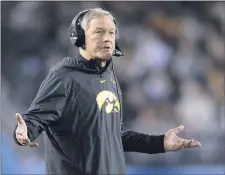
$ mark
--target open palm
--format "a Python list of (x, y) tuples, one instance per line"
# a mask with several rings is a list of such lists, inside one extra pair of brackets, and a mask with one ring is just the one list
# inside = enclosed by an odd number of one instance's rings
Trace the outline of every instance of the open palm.
[(200, 142), (196, 141), (193, 139), (190, 140), (186, 139), (180, 138), (176, 135), (180, 132), (183, 131), (184, 127), (183, 125), (180, 126), (176, 128), (172, 129), (171, 129), (165, 134), (164, 143), (164, 147), (165, 151), (177, 151), (184, 148), (188, 148), (199, 147), (201, 146)]
[(27, 131), (27, 127), (25, 122), (22, 117), (19, 113), (16, 113), (16, 120), (18, 121), (18, 125), (16, 131), (16, 138), (19, 143), (23, 145), (33, 147), (37, 147), (38, 145), (38, 144), (34, 142), (30, 142), (30, 139), (28, 138)]

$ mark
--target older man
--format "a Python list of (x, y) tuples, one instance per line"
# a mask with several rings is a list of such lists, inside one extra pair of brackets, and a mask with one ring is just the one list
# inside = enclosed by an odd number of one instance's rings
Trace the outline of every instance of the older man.
[(175, 151), (184, 148), (199, 147), (200, 143), (196, 141), (183, 139), (176, 136), (177, 133), (183, 130), (183, 126), (170, 130), (164, 135), (154, 136), (127, 130), (122, 123), (122, 97), (120, 88), (114, 72), (113, 61), (112, 56), (122, 56), (123, 53), (118, 46), (118, 27), (115, 18), (107, 11), (97, 8), (83, 11), (78, 14), (72, 21), (70, 35), (71, 42), (79, 48), (79, 54), (74, 58), (66, 57), (50, 70), (50, 72), (41, 85), (36, 97), (27, 112), (22, 115), (16, 113), (16, 118), (18, 122), (14, 134), (15, 141), (20, 145), (29, 146), (38, 146), (34, 141), (44, 130), (44, 136), (46, 151), (46, 174), (53, 174), (126, 174), (126, 167), (124, 155), (124, 151), (140, 152), (150, 154), (163, 153), (167, 151)]

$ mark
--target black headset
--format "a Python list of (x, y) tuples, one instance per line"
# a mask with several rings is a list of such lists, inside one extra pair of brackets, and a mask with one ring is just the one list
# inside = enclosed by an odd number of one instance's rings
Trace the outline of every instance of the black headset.
[[(84, 31), (81, 26), (82, 18), (83, 20), (84, 15), (90, 11), (92, 10), (90, 9), (79, 12), (74, 18), (73, 18), (70, 29), (70, 35), (69, 33), (70, 40), (72, 44), (78, 47), (84, 47), (85, 45), (85, 35)], [(124, 52), (122, 52), (118, 45), (119, 33), (117, 23), (115, 19), (113, 17), (114, 24), (115, 22), (116, 30), (116, 38), (115, 49), (113, 55), (117, 57), (124, 56)]]

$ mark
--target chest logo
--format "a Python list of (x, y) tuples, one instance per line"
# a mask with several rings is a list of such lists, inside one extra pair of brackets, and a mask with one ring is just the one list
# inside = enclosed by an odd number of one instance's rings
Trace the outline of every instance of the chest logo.
[(106, 111), (105, 112), (109, 114), (110, 113), (119, 112), (120, 110), (120, 104), (115, 94), (110, 91), (103, 91), (99, 92), (96, 98), (96, 101), (99, 109), (102, 110), (102, 109)]

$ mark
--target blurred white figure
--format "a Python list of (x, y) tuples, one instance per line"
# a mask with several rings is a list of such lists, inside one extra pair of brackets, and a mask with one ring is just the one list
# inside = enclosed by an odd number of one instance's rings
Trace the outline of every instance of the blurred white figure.
[(144, 30), (140, 31), (138, 37), (137, 35), (136, 49), (134, 53), (134, 58), (129, 69), (130, 69), (130, 76), (133, 77), (137, 77), (148, 71), (165, 71), (171, 58), (172, 53), (172, 49), (165, 43), (154, 33), (151, 30), (147, 29), (149, 30)]
[(12, 11), (9, 17), (9, 25), (12, 30), (18, 31), (35, 30), (37, 33), (40, 30), (44, 29), (46, 21), (45, 17), (44, 16), (43, 10), (44, 9), (40, 8), (43, 4), (43, 2), (19, 2)]
[(209, 94), (195, 82), (190, 80), (191, 81), (186, 81), (182, 83), (181, 90), (181, 97), (179, 101), (177, 103), (175, 107), (175, 110), (179, 119), (181, 123), (185, 125), (188, 132), (210, 132), (216, 129), (217, 127), (217, 120), (215, 119), (216, 111), (216, 104), (213, 98), (211, 98)]
[(157, 72), (159, 73), (153, 73), (147, 78), (143, 84), (143, 88), (147, 96), (153, 100), (159, 101), (163, 101), (167, 100), (170, 96), (172, 92), (173, 88), (173, 86), (169, 78), (168, 74), (164, 73), (163, 73)]

